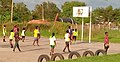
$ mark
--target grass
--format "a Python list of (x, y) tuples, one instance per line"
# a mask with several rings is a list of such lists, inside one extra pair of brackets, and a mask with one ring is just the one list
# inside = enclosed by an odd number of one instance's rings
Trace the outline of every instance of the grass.
[(120, 54), (115, 54), (113, 55), (100, 56), (88, 57), (84, 57), (76, 59), (70, 60), (65, 60), (55, 61), (58, 62), (120, 62), (119, 58), (120, 60)]

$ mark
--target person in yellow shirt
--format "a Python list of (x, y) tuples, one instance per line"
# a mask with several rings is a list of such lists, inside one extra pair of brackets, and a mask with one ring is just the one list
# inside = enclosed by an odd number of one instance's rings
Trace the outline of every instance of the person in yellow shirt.
[(14, 33), (13, 30), (11, 30), (10, 35), (9, 37), (10, 41), (11, 48), (13, 48), (13, 43), (12, 42), (14, 37)]
[(4, 39), (3, 37), (3, 42), (7, 42), (5, 41), (6, 33), (6, 25), (4, 25), (3, 28), (3, 33)]
[(39, 27), (37, 25), (36, 28), (34, 31), (34, 39), (33, 46), (35, 43), (36, 42), (39, 47), (38, 41), (39, 37), (39, 35), (40, 31), (39, 33)]
[(74, 29), (73, 34), (73, 39), (72, 43), (76, 43), (76, 39), (78, 35), (78, 33), (77, 29)]
[(65, 42), (66, 46), (64, 47), (63, 52), (65, 52), (66, 48), (68, 48), (68, 52), (71, 52), (69, 47), (70, 39), (70, 35), (68, 30), (67, 29), (65, 36)]

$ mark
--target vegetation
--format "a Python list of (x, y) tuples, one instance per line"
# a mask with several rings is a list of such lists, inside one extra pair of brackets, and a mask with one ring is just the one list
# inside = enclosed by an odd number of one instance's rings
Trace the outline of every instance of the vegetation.
[(76, 59), (71, 60), (67, 60), (55, 61), (58, 62), (120, 62), (119, 58), (120, 60), (120, 54), (115, 54), (113, 55), (100, 56), (88, 57), (84, 57)]

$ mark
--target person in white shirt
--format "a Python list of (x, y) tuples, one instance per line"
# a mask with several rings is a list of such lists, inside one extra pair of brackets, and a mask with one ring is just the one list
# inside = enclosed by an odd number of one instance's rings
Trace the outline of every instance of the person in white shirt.
[(22, 42), (24, 42), (25, 38), (25, 28), (23, 28), (22, 31), (21, 35), (22, 37)]
[(50, 44), (51, 50), (50, 55), (54, 54), (54, 49), (56, 44), (56, 40), (55, 33), (52, 33), (52, 37), (51, 35), (49, 39), (50, 40)]

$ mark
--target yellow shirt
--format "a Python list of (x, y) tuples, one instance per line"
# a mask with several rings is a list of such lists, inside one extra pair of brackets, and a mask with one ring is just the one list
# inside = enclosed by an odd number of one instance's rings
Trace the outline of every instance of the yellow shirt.
[(70, 40), (69, 36), (71, 35), (68, 33), (66, 33), (65, 36), (65, 42), (69, 42)]
[(35, 29), (34, 32), (34, 37), (37, 37), (39, 32), (38, 29)]
[(14, 37), (14, 32), (11, 32), (9, 38), (9, 39), (13, 39)]

